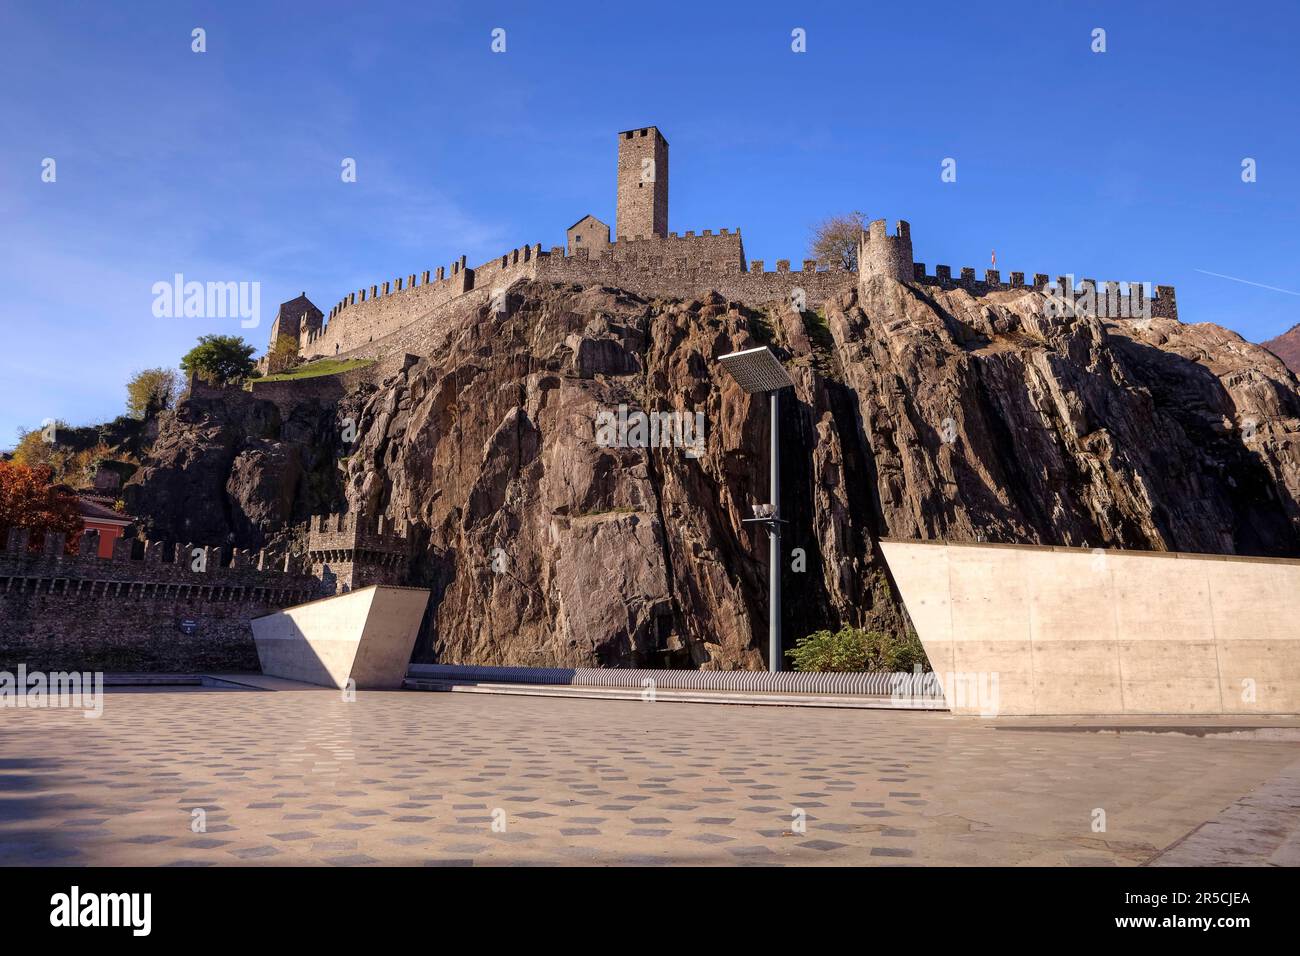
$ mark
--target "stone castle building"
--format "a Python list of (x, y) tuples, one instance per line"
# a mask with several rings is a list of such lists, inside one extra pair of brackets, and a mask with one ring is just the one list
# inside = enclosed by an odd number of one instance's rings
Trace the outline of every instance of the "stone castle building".
[[(964, 288), (976, 297), (996, 291), (1052, 288), (1047, 274), (1011, 272), (1004, 282), (998, 269), (986, 269), (981, 279), (969, 266), (954, 277), (948, 265), (937, 265), (931, 275), (924, 263), (914, 262), (909, 223), (900, 220), (891, 236), (883, 219), (872, 222), (860, 236), (857, 272), (804, 259), (797, 270), (784, 258), (770, 272), (763, 260), (746, 261), (740, 229), (669, 232), (669, 144), (658, 128), (650, 126), (618, 133), (615, 221), (613, 229), (593, 215), (585, 215), (566, 230), (566, 244), (544, 250), (540, 243), (521, 246), (471, 268), (464, 255), (448, 266), (394, 277), (347, 294), (333, 305), (325, 319), (304, 295), (282, 305), (271, 330), (271, 346), (280, 334), (296, 338), (300, 358), (349, 357), (398, 361), (406, 352), (418, 353), (446, 308), (489, 302), (512, 284), (523, 280), (612, 285), (643, 295), (689, 299), (712, 291), (753, 306), (787, 302), (812, 311), (836, 295), (876, 275), (943, 289)], [(1158, 285), (1148, 307), (1153, 316), (1178, 317), (1173, 287)], [(1074, 288), (1073, 277), (1057, 276), (1054, 288)], [(1103, 294), (1103, 285), (1084, 278), (1098, 294)], [(1106, 291), (1118, 291), (1118, 283), (1106, 283)]]
[(320, 331), (324, 317), (323, 313), (310, 301), (304, 291), (300, 296), (281, 304), (272, 323), (270, 333), (270, 345), (274, 345), (280, 336), (285, 336), (299, 343), (306, 337)]
[(299, 296), (281, 304), (271, 325), (267, 354), (258, 362), (258, 369), (263, 374), (272, 374), (280, 371), (291, 362), (292, 351), (285, 354), (276, 351), (276, 346), (283, 338), (290, 341), (299, 352), (305, 339), (319, 333), (325, 316), (308, 298), (305, 291)]
[(310, 520), (307, 553), (312, 575), (321, 581), (321, 591), (326, 594), (342, 593), (372, 585), (404, 585), (411, 553), (412, 538), (408, 526), (396, 527), (383, 514), (376, 518), (353, 514), (316, 515)]

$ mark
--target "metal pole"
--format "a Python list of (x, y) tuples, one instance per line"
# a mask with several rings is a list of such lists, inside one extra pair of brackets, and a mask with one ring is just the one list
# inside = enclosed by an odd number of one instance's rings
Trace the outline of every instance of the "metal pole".
[(779, 390), (770, 392), (770, 502), (772, 509), (772, 522), (770, 526), (769, 600), (769, 671), (774, 673), (781, 670), (781, 553), (779, 460)]

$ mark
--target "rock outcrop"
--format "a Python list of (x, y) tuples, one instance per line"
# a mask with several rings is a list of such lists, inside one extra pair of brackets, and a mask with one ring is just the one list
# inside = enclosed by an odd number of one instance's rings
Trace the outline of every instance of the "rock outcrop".
[[(522, 282), (511, 288), (505, 314), (493, 314), (480, 298), (440, 320), (419, 360), (335, 408), (305, 403), (284, 422), (249, 399), (184, 408), (163, 430), (129, 504), (160, 527), (200, 539), (199, 519), (243, 545), (313, 511), (346, 509), (411, 521), (418, 540), (411, 581), (434, 590), (419, 655), (451, 663), (761, 668), (766, 640), (766, 537), (741, 521), (767, 494), (767, 404), (738, 390), (715, 363), (723, 352), (770, 343), (785, 360), (796, 386), (782, 408), (785, 623), (787, 641), (826, 625), (900, 629), (904, 619), (875, 542), (883, 536), (1300, 556), (1300, 389), (1278, 358), (1217, 326), (1045, 315), (1040, 293), (1017, 289), (979, 297), (875, 277), (812, 313), (751, 309), (713, 295), (691, 302), (648, 300), (615, 289)], [(704, 412), (703, 448), (607, 446), (597, 439), (598, 415), (629, 410)]]
[(286, 419), (274, 403), (255, 399), (242, 389), (205, 389), (203, 395), (185, 398), (174, 412), (163, 417), (159, 432), (142, 465), (122, 491), (127, 511), (139, 518), (139, 533), (150, 539), (227, 545), (240, 548), (287, 547), (294, 534), (291, 526), (329, 509), (340, 497), (337, 464), (346, 405), (324, 405), (315, 401), (300, 403)]
[(1262, 343), (1263, 347), (1271, 351), (1279, 358), (1296, 374), (1300, 376), (1300, 324), (1297, 324), (1281, 335)]

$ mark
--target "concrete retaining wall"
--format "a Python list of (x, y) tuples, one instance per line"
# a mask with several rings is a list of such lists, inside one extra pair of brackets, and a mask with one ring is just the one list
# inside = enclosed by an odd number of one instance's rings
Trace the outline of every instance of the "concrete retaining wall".
[(881, 540), (885, 558), (932, 665), (948, 691), (953, 713), (1015, 715), (1121, 715), (1300, 714), (1300, 564), (1298, 560), (1029, 546)]

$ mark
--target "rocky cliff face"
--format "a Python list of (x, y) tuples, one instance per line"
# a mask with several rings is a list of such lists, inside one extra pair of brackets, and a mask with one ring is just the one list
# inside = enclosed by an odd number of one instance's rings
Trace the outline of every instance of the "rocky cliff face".
[(1263, 347), (1271, 351), (1279, 358), (1296, 374), (1300, 376), (1300, 323), (1281, 335), (1262, 343)]
[[(713, 296), (697, 302), (649, 301), (612, 289), (527, 283), (514, 286), (504, 316), (469, 307), (439, 328), (421, 359), (340, 409), (309, 405), (280, 422), (258, 407), (189, 409), (161, 436), (133, 500), (161, 526), (181, 525), (198, 500), (225, 503), (203, 519), (239, 542), (345, 498), (348, 509), (412, 521), (420, 540), (411, 583), (432, 587), (435, 599), (421, 653), (445, 662), (556, 665), (762, 667), (766, 633), (766, 538), (741, 521), (767, 494), (767, 404), (733, 385), (714, 360), (725, 352), (769, 342), (786, 361), (796, 385), (782, 406), (786, 640), (828, 625), (900, 628), (903, 619), (875, 542), (881, 535), (1271, 555), (1300, 555), (1300, 394), (1295, 377), (1273, 355), (1216, 326), (1046, 317), (1037, 292), (999, 292), (977, 300), (964, 291), (925, 290), (881, 277), (812, 313), (751, 310)], [(701, 449), (605, 447), (598, 432), (599, 415), (635, 410), (703, 412), (707, 437)], [(344, 446), (336, 436), (345, 417), (356, 422), (356, 440)]]
[[(336, 463), (340, 448), (341, 420), (348, 414), (348, 404), (301, 403), (286, 418), (272, 402), (258, 400), (240, 389), (224, 389), (184, 400), (173, 414), (163, 417), (158, 434), (140, 469), (122, 491), (127, 512), (139, 518), (140, 531), (146, 538), (247, 548), (286, 547), (296, 536), (290, 526), (329, 509), (342, 494)], [(361, 394), (350, 396), (348, 403), (360, 401)]]
[(961, 290), (937, 293), (931, 300), (895, 282), (869, 284), (858, 302), (830, 309), (830, 321), (847, 382), (857, 396), (878, 476), (877, 486), (885, 525), (891, 535), (1226, 553), (1292, 554), (1300, 543), (1300, 400), (1295, 379), (1276, 358), (1216, 325), (1188, 326), (1169, 319), (1106, 322), (1093, 318), (1049, 318), (1037, 293), (996, 293), (977, 301)]

